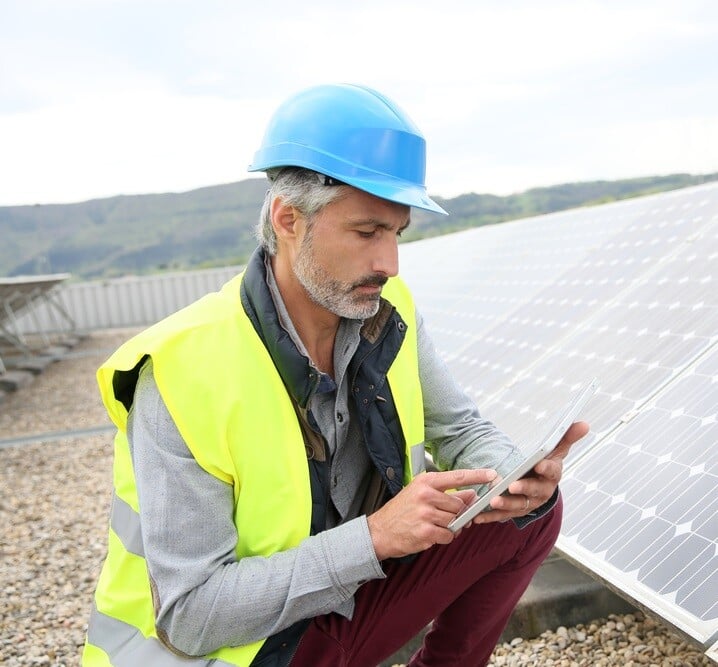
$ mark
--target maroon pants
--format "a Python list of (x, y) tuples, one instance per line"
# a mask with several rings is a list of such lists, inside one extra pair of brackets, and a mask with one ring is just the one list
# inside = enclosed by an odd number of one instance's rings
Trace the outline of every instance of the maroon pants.
[(372, 667), (390, 656), (433, 621), (422, 646), (408, 663), (410, 667), (451, 666), (472, 667), (486, 664), (515, 607), (537, 569), (552, 549), (560, 529), (562, 506), (560, 501), (549, 514), (520, 530), (511, 522), (472, 526), (464, 531), (449, 545), (437, 545), (419, 555), (411, 562), (388, 560), (382, 563), (387, 579), (374, 580), (361, 587), (355, 595), (356, 607), (352, 621), (333, 613), (315, 618), (303, 636), (290, 667)]

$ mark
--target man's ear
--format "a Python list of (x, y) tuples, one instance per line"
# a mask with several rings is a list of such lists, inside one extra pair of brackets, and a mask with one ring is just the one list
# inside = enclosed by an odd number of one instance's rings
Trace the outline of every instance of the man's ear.
[(271, 219), (273, 228), (278, 239), (289, 240), (294, 239), (297, 233), (296, 224), (301, 217), (296, 208), (285, 203), (280, 197), (276, 197), (271, 204)]

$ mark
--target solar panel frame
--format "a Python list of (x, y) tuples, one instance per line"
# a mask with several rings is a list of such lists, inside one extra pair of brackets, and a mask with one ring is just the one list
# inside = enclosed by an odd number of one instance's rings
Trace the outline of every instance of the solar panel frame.
[(718, 643), (717, 641), (714, 645), (709, 648), (706, 652), (706, 656), (713, 660), (713, 661), (718, 662)]

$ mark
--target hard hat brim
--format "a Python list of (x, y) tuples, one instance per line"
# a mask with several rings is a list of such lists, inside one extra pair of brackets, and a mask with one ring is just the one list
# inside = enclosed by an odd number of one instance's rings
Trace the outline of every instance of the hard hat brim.
[(429, 197), (425, 188), (393, 182), (389, 180), (385, 182), (374, 180), (352, 179), (349, 185), (383, 199), (440, 214), (448, 215), (447, 211)]

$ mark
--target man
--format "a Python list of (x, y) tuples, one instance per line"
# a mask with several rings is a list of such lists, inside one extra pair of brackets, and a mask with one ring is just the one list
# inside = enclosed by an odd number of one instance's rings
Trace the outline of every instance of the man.
[[(562, 513), (558, 491), (562, 459), (588, 426), (575, 423), (554, 453), (474, 521), (457, 535), (446, 529), (452, 518), (476, 496), (472, 487), (488, 484), (520, 456), (510, 441), (480, 414), (449, 376), (434, 350), (407, 288), (398, 278), (398, 238), (410, 223), (410, 207), (443, 212), (425, 193), (425, 141), (406, 114), (378, 92), (351, 84), (314, 87), (290, 98), (274, 115), (250, 170), (267, 172), (270, 182), (258, 229), (261, 244), (243, 273), (215, 292), (145, 331), (121, 347), (97, 373), (107, 410), (118, 428), (108, 554), (97, 588), (83, 660), (83, 665), (208, 665), (299, 666), (376, 665), (433, 620), (433, 626), (410, 665), (480, 665), (486, 662), (517, 601), (557, 537)], [(442, 472), (424, 472), (425, 445)]]

